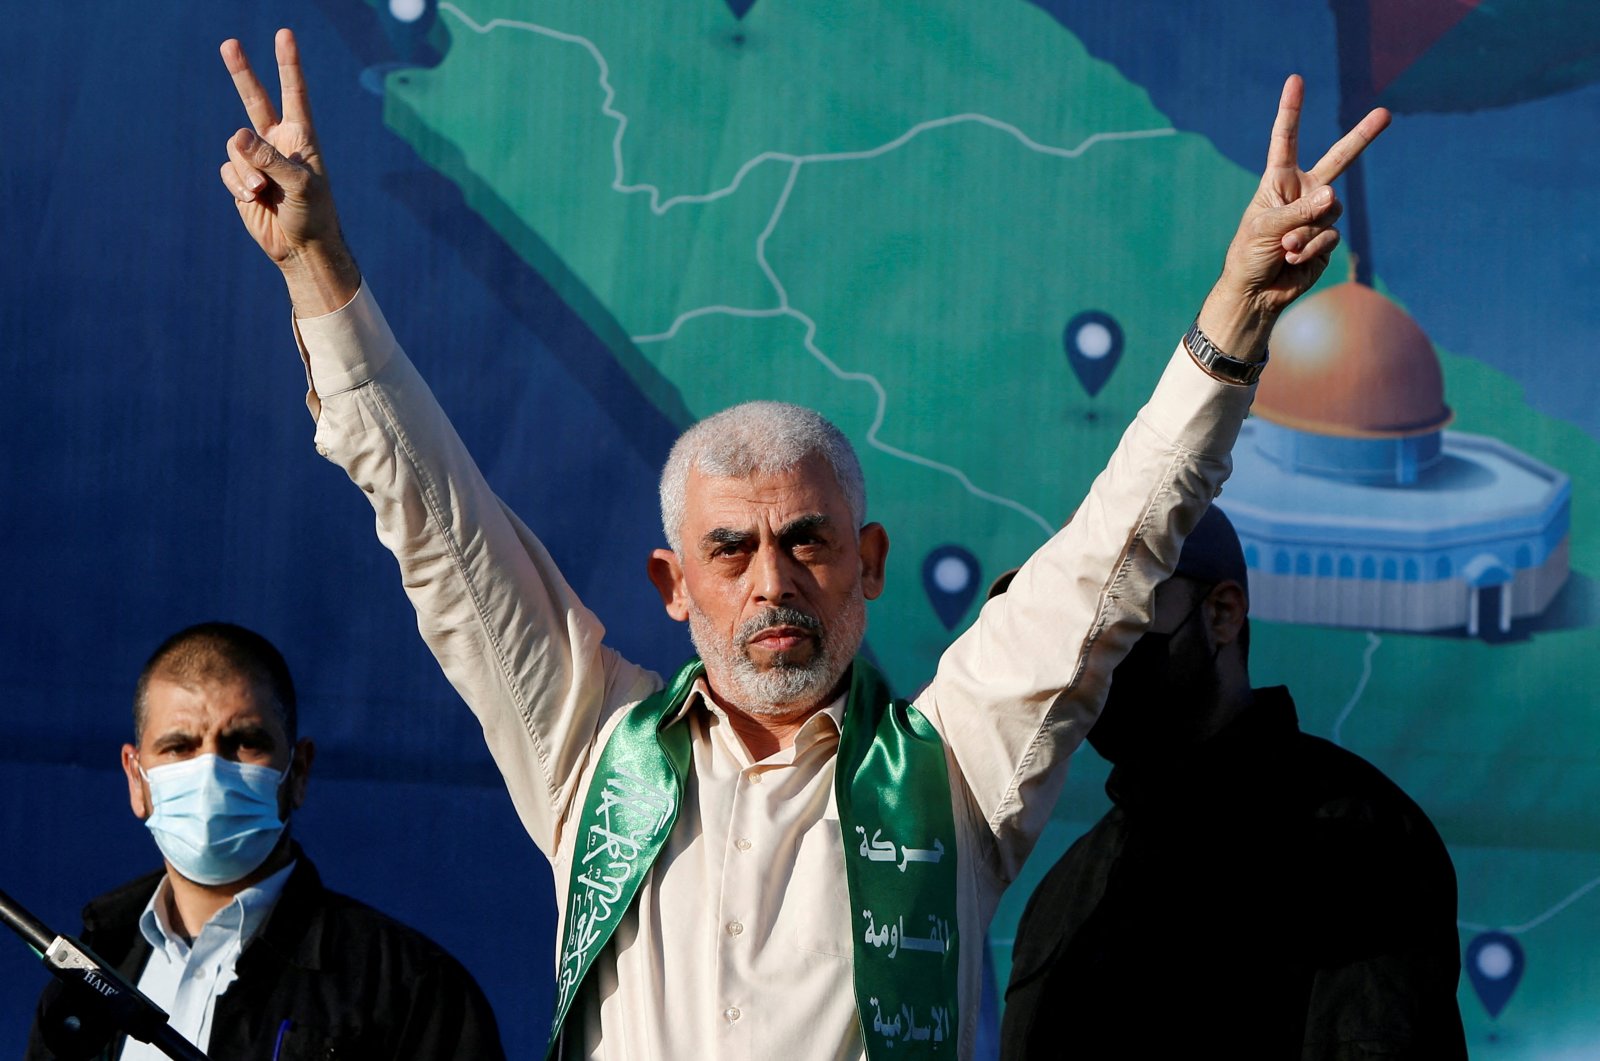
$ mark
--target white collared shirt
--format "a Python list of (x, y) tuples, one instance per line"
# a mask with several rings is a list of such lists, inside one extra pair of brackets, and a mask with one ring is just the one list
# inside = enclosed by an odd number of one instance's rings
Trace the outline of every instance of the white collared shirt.
[[(139, 919), (139, 929), (153, 950), (137, 982), (138, 990), (168, 1013), (172, 1029), (203, 1051), (210, 1039), (216, 1002), (236, 979), (236, 964), (245, 944), (260, 930), (280, 896), (294, 866), (294, 862), (237, 895), (209, 919), (191, 943), (175, 930), (167, 913), (170, 882), (164, 876)], [(166, 1055), (152, 1046), (129, 1038), (120, 1056), (123, 1061), (163, 1061)]]

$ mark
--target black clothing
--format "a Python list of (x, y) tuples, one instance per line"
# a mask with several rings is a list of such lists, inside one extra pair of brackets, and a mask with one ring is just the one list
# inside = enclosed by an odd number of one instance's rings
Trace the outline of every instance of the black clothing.
[(1301, 733), (1286, 689), (1256, 690), (1253, 705), (1219, 734), (1177, 756), (1115, 767), (1106, 786), (1115, 807), (1069, 849), (1032, 895), (1018, 929), (1002, 1027), (1002, 1058), (1136, 1058), (1223, 1055), (1235, 1058), (1339, 1059), (1375, 1056), (1438, 1059), (1467, 1057), (1456, 997), (1460, 968), (1454, 869), (1440, 837), (1419, 807), (1372, 765), (1327, 741)]
[[(297, 849), (297, 862), (265, 924), (238, 957), (236, 979), (216, 1001), (207, 1055), (220, 1061), (292, 1061), (296, 1059), (504, 1059), (493, 1011), (472, 977), (451, 956), (416, 931), (355, 900), (324, 889), (312, 863)], [(137, 924), (163, 874), (156, 872), (94, 900), (85, 908), (82, 941), (135, 984), (152, 949)], [(41, 1040), (40, 1023), (60, 991), (53, 986), (42, 998), (26, 1056), (27, 1061), (49, 1061), (54, 1057)], [(121, 1050), (121, 1036), (95, 1057), (115, 1058)]]

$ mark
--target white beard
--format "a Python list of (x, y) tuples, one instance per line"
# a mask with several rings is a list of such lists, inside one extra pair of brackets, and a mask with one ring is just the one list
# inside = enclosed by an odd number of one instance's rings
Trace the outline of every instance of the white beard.
[(750, 637), (774, 624), (773, 609), (742, 623), (731, 639), (722, 637), (691, 598), (688, 603), (691, 641), (716, 683), (716, 691), (734, 706), (752, 715), (780, 717), (817, 705), (833, 690), (852, 661), (865, 635), (865, 600), (855, 594), (830, 624), (814, 619), (803, 626), (818, 633), (818, 649), (807, 663), (792, 662), (779, 654), (765, 671), (758, 667), (745, 648)]

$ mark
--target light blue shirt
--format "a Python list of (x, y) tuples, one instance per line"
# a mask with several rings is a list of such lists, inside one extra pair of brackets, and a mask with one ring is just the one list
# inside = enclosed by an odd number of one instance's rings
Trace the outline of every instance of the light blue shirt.
[[(171, 1027), (201, 1050), (206, 1050), (210, 1038), (216, 1001), (236, 979), (235, 967), (242, 948), (256, 935), (275, 905), (294, 867), (294, 863), (243, 891), (209, 919), (191, 944), (175, 931), (167, 913), (168, 880), (164, 877), (139, 919), (139, 929), (153, 950), (137, 984), (138, 990), (168, 1013)], [(164, 1061), (165, 1055), (150, 1045), (128, 1039), (120, 1056), (123, 1061)]]

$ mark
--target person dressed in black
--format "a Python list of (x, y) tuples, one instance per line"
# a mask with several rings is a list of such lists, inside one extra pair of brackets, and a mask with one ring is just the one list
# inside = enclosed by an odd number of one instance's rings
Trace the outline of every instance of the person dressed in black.
[(1151, 628), (1114, 672), (1105, 708), (1086, 739), (1114, 766), (1106, 787), (1114, 806), (1047, 874), (1030, 899), (1017, 931), (1001, 1033), (1003, 1059), (1180, 1057), (1216, 1053), (1238, 1058), (1466, 1058), (1456, 994), (1460, 967), (1454, 870), (1444, 844), (1422, 810), (1374, 766), (1332, 743), (1300, 732), (1293, 702), (1286, 688), (1251, 689), (1248, 671), (1247, 575), (1237, 535), (1223, 513), (1213, 506), (1184, 545), (1175, 575), (1156, 589)]
[[(416, 931), (322, 885), (315, 867), (289, 835), (288, 819), (304, 800), (315, 750), (311, 740), (297, 737), (295, 693), (286, 663), (266, 638), (233, 624), (206, 623), (180, 631), (159, 646), (135, 687), (134, 741), (121, 749), (133, 813), (151, 830), (166, 867), (90, 902), (80, 939), (167, 1013), (171, 1027), (211, 1057), (233, 1061), (293, 1061), (297, 1059), (504, 1059), (495, 1018), (477, 983), (456, 960)], [(28, 1061), (62, 1058), (143, 1059), (163, 1056), (146, 1044), (113, 1036), (82, 991), (53, 982), (41, 999), (26, 1054)]]

